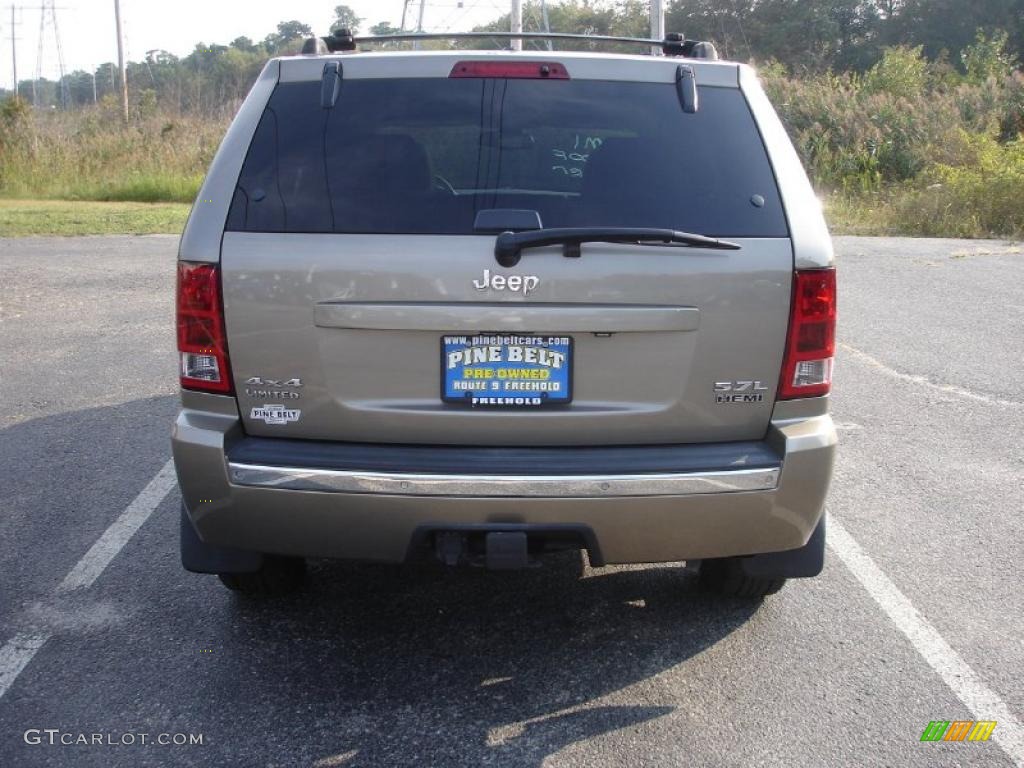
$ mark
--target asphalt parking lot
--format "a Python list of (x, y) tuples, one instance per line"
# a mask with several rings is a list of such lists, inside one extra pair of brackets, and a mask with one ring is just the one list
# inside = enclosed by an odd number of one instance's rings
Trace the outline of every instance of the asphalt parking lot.
[[(676, 567), (583, 569), (577, 557), (561, 557), (542, 570), (511, 574), (316, 562), (308, 588), (297, 596), (266, 603), (239, 602), (214, 579), (182, 572), (177, 555), (178, 495), (166, 471), (177, 388), (172, 326), (175, 237), (0, 240), (0, 721), (0, 766), (311, 765), (992, 766), (1024, 765), (1024, 579), (1024, 401), (1024, 245), (991, 241), (839, 238), (840, 340), (833, 409), (842, 440), (830, 504), (830, 553), (823, 577), (792, 583), (760, 606), (712, 600), (697, 591), (693, 576)], [(921, 732), (933, 720), (997, 720), (991, 741), (922, 744)], [(138, 734), (194, 737), (202, 744), (141, 744)], [(104, 736), (102, 744), (59, 744), (62, 734)]]

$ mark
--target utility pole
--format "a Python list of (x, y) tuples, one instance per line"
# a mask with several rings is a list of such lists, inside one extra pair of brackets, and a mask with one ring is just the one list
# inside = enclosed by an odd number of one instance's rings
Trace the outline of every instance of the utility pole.
[[(511, 7), (511, 32), (514, 34), (520, 34), (523, 32), (522, 9), (521, 0), (512, 0)], [(512, 50), (522, 50), (522, 39), (511, 39), (511, 46)]]
[[(546, 0), (541, 0), (542, 19), (545, 33), (550, 33), (550, 28), (548, 12)], [(549, 51), (553, 50), (552, 42), (549, 38), (546, 42), (546, 46)]]
[(19, 94), (17, 68), (17, 56), (15, 30), (15, 5), (11, 4), (11, 35), (12, 57), (12, 61), (14, 85), (14, 99), (19, 100)]
[(128, 100), (128, 88), (124, 55), (122, 25), (120, 9), (120, 0), (114, 0), (118, 55), (118, 63), (120, 71), (121, 81), (121, 88), (122, 114), (124, 123), (127, 125), (129, 121)]
[(400, 27), (400, 33), (404, 33), (405, 29), (407, 13), (410, 0), (404, 0), (403, 4), (403, 8)]
[(96, 75), (94, 71), (91, 74), (92, 79), (93, 93), (94, 105), (96, 105), (98, 100), (97, 97), (97, 86)]
[(33, 107), (38, 107), (38, 99), (37, 84), (41, 78), (45, 31), (45, 14), (46, 8), (44, 4), (38, 9), (41, 11), (40, 22), (36, 71), (32, 86), (32, 99)]
[[(664, 40), (665, 36), (665, 14), (663, 0), (651, 0), (650, 9), (650, 22), (651, 38), (658, 40)], [(661, 48), (657, 46), (652, 46), (652, 55), (660, 55), (662, 52)]]
[[(423, 26), (425, 7), (425, 0), (420, 0), (419, 5), (418, 18), (416, 32), (421, 33), (424, 31)], [(421, 50), (421, 45), (420, 41), (416, 41), (414, 45), (415, 50)]]

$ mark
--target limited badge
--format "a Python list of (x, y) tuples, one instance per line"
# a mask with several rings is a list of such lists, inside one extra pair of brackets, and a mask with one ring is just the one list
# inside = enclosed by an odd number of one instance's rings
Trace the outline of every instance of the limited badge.
[(289, 423), (298, 421), (301, 415), (301, 410), (287, 408), (283, 405), (279, 404), (268, 404), (261, 407), (253, 407), (251, 413), (251, 419), (264, 421), (267, 425), (284, 425)]

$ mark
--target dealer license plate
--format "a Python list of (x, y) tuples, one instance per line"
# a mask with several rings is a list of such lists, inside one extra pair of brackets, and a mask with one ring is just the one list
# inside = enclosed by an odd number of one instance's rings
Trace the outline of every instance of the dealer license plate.
[(451, 335), (441, 337), (442, 398), (443, 402), (485, 406), (528, 408), (569, 403), (572, 398), (572, 338), (567, 336), (540, 336), (524, 334), (480, 334), (467, 336)]

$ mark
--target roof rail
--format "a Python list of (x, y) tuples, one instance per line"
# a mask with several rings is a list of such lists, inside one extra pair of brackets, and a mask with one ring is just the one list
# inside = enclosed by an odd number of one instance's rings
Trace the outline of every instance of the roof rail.
[(664, 40), (632, 37), (589, 35), (568, 33), (500, 32), (436, 33), (406, 33), (394, 35), (354, 36), (348, 29), (337, 29), (328, 37), (307, 38), (302, 49), (303, 54), (320, 54), (355, 51), (359, 43), (412, 42), (426, 40), (498, 39), (505, 40), (569, 40), (593, 43), (621, 43), (649, 47), (658, 46), (666, 56), (713, 60), (718, 60), (717, 51), (713, 43), (686, 39), (681, 33), (668, 33)]

